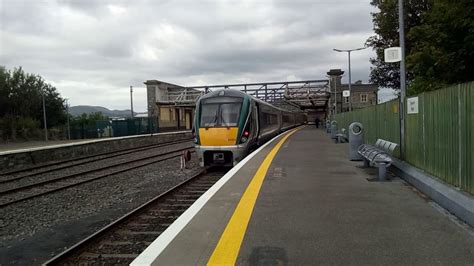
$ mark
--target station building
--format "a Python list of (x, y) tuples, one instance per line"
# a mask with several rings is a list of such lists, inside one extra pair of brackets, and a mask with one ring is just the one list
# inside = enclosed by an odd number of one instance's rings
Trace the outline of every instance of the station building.
[(179, 129), (184, 129), (188, 130), (192, 128), (192, 123), (194, 114), (195, 104), (194, 104), (198, 97), (204, 93), (197, 90), (187, 88), (177, 85), (157, 80), (148, 80), (144, 83), (147, 88), (147, 103), (148, 117), (156, 117), (160, 131), (169, 131)]
[(351, 85), (351, 93), (350, 97), (344, 97), (343, 96), (343, 91), (349, 90), (349, 85), (341, 83), (342, 76), (345, 72), (340, 69), (332, 69), (327, 72), (329, 79), (331, 95), (329, 102), (328, 110), (335, 111), (336, 113), (347, 112), (349, 111), (349, 98), (352, 103), (352, 110), (359, 109), (378, 104), (378, 84), (363, 83), (359, 80), (352, 84)]

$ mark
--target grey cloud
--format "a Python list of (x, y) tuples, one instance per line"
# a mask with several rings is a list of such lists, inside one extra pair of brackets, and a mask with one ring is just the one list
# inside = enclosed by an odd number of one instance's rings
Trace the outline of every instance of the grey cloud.
[[(183, 85), (236, 82), (276, 81), (287, 79), (324, 79), (328, 68), (338, 68), (347, 69), (347, 57), (332, 51), (332, 48), (351, 48), (362, 45), (372, 30), (369, 1), (344, 0), (332, 1), (261, 1), (255, 2), (241, 1), (156, 1), (150, 0), (134, 1), (54, 0), (28, 1), (0, 0), (3, 6), (1, 16), (1, 41), (0, 61), (8, 67), (22, 66), (26, 71), (42, 75), (49, 81), (57, 84), (61, 93), (71, 98), (72, 104), (87, 104), (93, 100), (95, 105), (103, 101), (107, 108), (128, 108), (127, 89), (130, 85), (143, 86), (143, 80), (158, 79)], [(361, 79), (367, 81), (370, 66), (367, 59), (371, 56), (369, 51), (353, 58), (352, 71), (353, 80)], [(144, 93), (137, 93), (136, 106), (144, 110), (146, 105)]]

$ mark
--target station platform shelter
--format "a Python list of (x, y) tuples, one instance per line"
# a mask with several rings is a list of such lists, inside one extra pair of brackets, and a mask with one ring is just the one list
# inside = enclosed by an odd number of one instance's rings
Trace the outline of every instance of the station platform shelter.
[(392, 175), (389, 182), (369, 182), (376, 174), (376, 170), (363, 168), (363, 163), (348, 160), (348, 144), (335, 144), (325, 132), (312, 126), (305, 126), (281, 135), (248, 157), (228, 173), (181, 216), (134, 261), (132, 265), (317, 265), (354, 265), (435, 265), (474, 265), (474, 236), (472, 228), (463, 224), (400, 178)]

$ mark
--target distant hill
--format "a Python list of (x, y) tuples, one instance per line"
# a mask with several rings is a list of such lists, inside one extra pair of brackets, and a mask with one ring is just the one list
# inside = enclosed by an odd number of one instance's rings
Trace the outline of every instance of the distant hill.
[[(93, 106), (81, 105), (79, 106), (71, 106), (69, 109), (70, 114), (74, 116), (79, 116), (83, 114), (83, 113), (88, 114), (99, 112), (103, 114), (104, 116), (113, 117), (123, 117), (123, 118), (132, 116), (130, 110), (110, 110), (104, 107), (98, 106)], [(134, 115), (138, 114), (134, 112)]]

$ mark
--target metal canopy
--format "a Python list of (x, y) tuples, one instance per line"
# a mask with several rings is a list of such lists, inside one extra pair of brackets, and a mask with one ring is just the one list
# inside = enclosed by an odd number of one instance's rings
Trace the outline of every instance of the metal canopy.
[(279, 107), (291, 110), (316, 109), (326, 107), (330, 95), (329, 86), (328, 88), (329, 80), (304, 80), (302, 81), (291, 81), (277, 82), (255, 83), (230, 84), (216, 85), (192, 86), (185, 88), (184, 93), (189, 93), (189, 91), (204, 91), (204, 93), (217, 89), (227, 89), (231, 88), (240, 90), (248, 94)]

